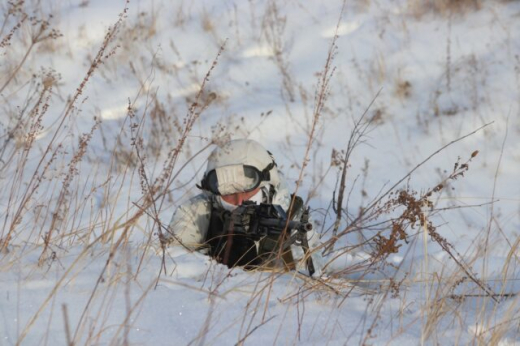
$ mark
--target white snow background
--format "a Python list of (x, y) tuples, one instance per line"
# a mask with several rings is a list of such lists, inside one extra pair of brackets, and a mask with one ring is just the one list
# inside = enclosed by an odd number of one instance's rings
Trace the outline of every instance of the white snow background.
[[(520, 1), (364, 0), (342, 1), (256, 0), (244, 1), (86, 0), (2, 1), (0, 63), (0, 240), (0, 345), (271, 345), (419, 345), (520, 345), (519, 277), (520, 211)], [(422, 193), (444, 181), (442, 189), (431, 196), (433, 207), (424, 209), (439, 234), (453, 246), (458, 263), (419, 227), (406, 229), (409, 236), (397, 252), (368, 270), (364, 260), (374, 255), (374, 243), (357, 245), (378, 233), (389, 234), (391, 228), (368, 228), (342, 237), (325, 259), (329, 263), (323, 278), (314, 280), (297, 273), (248, 272), (219, 265), (204, 255), (172, 246), (163, 257), (158, 238), (160, 224), (165, 228), (177, 206), (200, 191), (194, 186), (203, 176), (205, 160), (217, 141), (245, 137), (257, 140), (273, 153), (293, 192), (303, 166), (303, 179), (297, 190), (311, 208), (324, 242), (330, 239), (335, 218), (331, 202), (337, 197), (342, 165), (333, 165), (333, 151), (344, 155), (355, 123), (366, 112), (363, 119), (372, 121), (348, 161), (344, 214), (353, 217), (432, 154), (439, 152), (397, 186)], [(149, 185), (161, 176), (166, 162), (176, 155), (171, 183), (155, 204), (143, 210)], [(325, 104), (312, 131), (316, 101), (324, 71), (330, 79)], [(446, 181), (459, 157), (462, 165), (477, 151), (463, 177)], [(116, 27), (92, 73), (82, 85), (106, 37)], [(492, 298), (468, 276), (468, 272), (496, 294)], [(332, 48), (331, 70), (325, 70), (328, 53)], [(182, 134), (190, 119), (195, 120), (185, 138)], [(469, 137), (450, 143), (488, 124)], [(341, 222), (340, 231), (349, 225), (346, 217)], [(41, 19), (49, 20), (40, 35)], [(199, 95), (204, 77), (212, 71)], [(60, 34), (48, 38), (53, 28)], [(390, 212), (380, 222), (396, 216)], [(197, 101), (194, 114), (188, 110)]]

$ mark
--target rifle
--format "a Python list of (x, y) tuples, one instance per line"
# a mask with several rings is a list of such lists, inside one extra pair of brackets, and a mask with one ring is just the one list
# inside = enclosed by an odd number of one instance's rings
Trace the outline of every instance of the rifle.
[(251, 201), (245, 201), (236, 209), (227, 215), (227, 227), (232, 227), (234, 235), (244, 236), (256, 241), (266, 237), (280, 239), (285, 231), (289, 234), (294, 233), (285, 239), (282, 245), (282, 251), (294, 244), (301, 246), (304, 252), (306, 263), (310, 276), (314, 275), (315, 269), (311, 256), (307, 237), (307, 233), (313, 229), (312, 223), (309, 220), (309, 208), (305, 209), (302, 214), (299, 221), (293, 220), (288, 220), (287, 214), (280, 205), (269, 204), (265, 203), (257, 204)]

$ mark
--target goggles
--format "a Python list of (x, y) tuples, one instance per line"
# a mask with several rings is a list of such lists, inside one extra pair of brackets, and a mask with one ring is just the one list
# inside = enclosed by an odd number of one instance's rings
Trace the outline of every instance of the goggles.
[(237, 193), (252, 191), (259, 187), (262, 182), (270, 180), (270, 174), (269, 172), (275, 165), (274, 161), (261, 171), (254, 166), (244, 165), (231, 165), (217, 168), (211, 171), (206, 174), (198, 187), (204, 190), (206, 190), (216, 195), (227, 195)]

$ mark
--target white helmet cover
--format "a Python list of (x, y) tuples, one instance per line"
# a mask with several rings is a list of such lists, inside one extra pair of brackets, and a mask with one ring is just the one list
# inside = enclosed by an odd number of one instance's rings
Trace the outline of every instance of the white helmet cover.
[[(261, 144), (253, 140), (245, 139), (239, 139), (230, 141), (219, 147), (215, 148), (213, 152), (209, 156), (206, 170), (205, 177), (214, 170), (218, 178), (218, 191), (223, 195), (245, 191), (245, 187), (251, 185), (251, 179), (244, 174), (244, 166), (251, 166), (255, 168), (259, 171), (263, 171), (267, 167), (275, 162), (272, 156)], [(264, 186), (270, 184), (276, 187), (279, 183), (278, 173), (275, 164), (269, 172), (270, 177), (270, 181), (262, 181), (259, 186)]]

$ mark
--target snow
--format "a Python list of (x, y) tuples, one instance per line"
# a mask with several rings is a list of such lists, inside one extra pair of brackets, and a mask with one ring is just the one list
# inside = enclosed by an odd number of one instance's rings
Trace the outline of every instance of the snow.
[[(353, 345), (481, 344), (520, 345), (518, 282), (520, 196), (520, 1), (469, 1), (466, 8), (449, 14), (423, 1), (347, 1), (341, 17), (342, 2), (267, 1), (208, 1), (172, 2), (156, 0), (131, 1), (114, 41), (109, 44), (104, 61), (91, 76), (47, 152), (70, 99), (85, 76), (107, 33), (124, 9), (125, 1), (45, 1), (36, 7), (36, 1), (24, 4), (26, 12), (44, 17), (51, 13), (50, 25), (64, 36), (37, 44), (15, 78), (1, 93), (0, 136), (1, 146), (0, 240), (13, 228), (9, 248), (0, 254), (0, 345), (43, 345), (76, 344), (215, 345), (244, 344)], [(315, 95), (332, 40), (337, 34), (330, 93), (318, 123), (299, 193), (308, 202), (321, 226), (323, 242), (330, 239), (334, 216), (330, 207), (341, 166), (331, 166), (331, 152), (345, 150), (355, 122), (371, 104), (366, 116), (375, 120), (350, 158), (346, 192), (350, 192), (346, 210), (354, 216), (433, 153), (448, 144), (400, 185), (422, 193), (447, 178), (459, 156), (462, 164), (478, 149), (463, 177), (445, 182), (445, 188), (431, 198), (439, 212), (427, 211), (427, 215), (467, 269), (495, 293), (514, 294), (495, 303), (459, 266), (420, 226), (408, 231), (417, 234), (384, 264), (365, 269), (372, 252), (369, 245), (342, 252), (341, 246), (357, 244), (363, 239), (357, 233), (344, 236), (328, 259), (326, 276), (316, 281), (298, 273), (247, 272), (240, 268), (228, 269), (202, 254), (177, 247), (168, 248), (164, 256), (159, 247), (155, 217), (166, 226), (176, 207), (198, 192), (194, 185), (202, 178), (211, 140), (248, 137), (261, 142), (272, 152), (293, 191), (301, 169), (313, 117)], [(150, 183), (159, 178), (169, 152), (178, 144), (186, 115), (221, 46), (225, 46), (207, 82), (200, 101), (209, 102), (191, 130), (172, 172), (175, 177), (165, 198), (137, 218), (146, 188), (139, 175), (135, 139), (141, 136), (144, 170)], [(35, 133), (35, 143), (27, 154), (22, 149), (28, 135), (29, 124), (9, 143), (7, 135), (19, 114), (27, 115), (36, 103), (42, 75), (51, 70), (56, 77), (41, 130)], [(0, 48), (0, 87), (26, 52), (31, 25), (25, 25), (13, 36), (10, 46)], [(95, 116), (103, 123), (96, 129), (69, 187), (63, 187), (81, 135), (92, 131)], [(52, 239), (45, 256), (41, 256), (48, 231)], [(11, 15), (1, 38), (17, 23)], [(449, 144), (487, 124), (491, 124), (455, 144)], [(44, 176), (36, 187), (33, 173)], [(18, 209), (23, 213), (19, 224), (14, 218)], [(0, 10), (4, 16), (10, 5), (2, 4)], [(371, 237), (375, 231), (366, 229), (362, 236)], [(57, 204), (62, 190), (66, 202)], [(35, 192), (23, 207), (24, 197)]]

